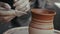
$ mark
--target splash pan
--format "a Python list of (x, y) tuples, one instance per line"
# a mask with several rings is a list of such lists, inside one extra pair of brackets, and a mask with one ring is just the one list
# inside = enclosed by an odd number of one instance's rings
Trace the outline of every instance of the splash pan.
[[(2, 34), (29, 34), (28, 29), (28, 27), (16, 27), (18, 28), (14, 28), (7, 30), (9, 31), (7, 31)], [(60, 34), (60, 31), (56, 30), (55, 29), (54, 34)]]

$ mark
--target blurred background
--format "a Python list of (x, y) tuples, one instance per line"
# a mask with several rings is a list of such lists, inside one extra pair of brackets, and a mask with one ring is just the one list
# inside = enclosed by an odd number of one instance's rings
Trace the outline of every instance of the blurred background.
[[(25, 8), (25, 11), (27, 9), (30, 8), (29, 10), (27, 10), (27, 12), (26, 12), (27, 14), (25, 14), (21, 16), (20, 17), (14, 16), (14, 18), (10, 20), (12, 20), (6, 23), (6, 22), (4, 22), (2, 21), (2, 22), (0, 22), (0, 29), (1, 29), (0, 34), (1, 34), (7, 30), (12, 28), (15, 28), (15, 27), (29, 26), (29, 24), (31, 22), (31, 19), (32, 19), (31, 9), (33, 9), (33, 8), (40, 8), (41, 10), (42, 8), (46, 8), (46, 9), (55, 10), (57, 14), (56, 14), (56, 16), (54, 17), (54, 27), (56, 30), (60, 30), (60, 7), (57, 6), (55, 3), (60, 3), (60, 0), (29, 0), (29, 3), (26, 4), (24, 4), (24, 2), (22, 2), (23, 4), (22, 6), (24, 6), (22, 9), (20, 8), (21, 12), (23, 8)], [(0, 2), (5, 2), (5, 3), (8, 3), (11, 6), (11, 9), (15, 10), (15, 8), (17, 8), (17, 7), (13, 6), (15, 3), (13, 0), (0, 0)], [(16, 1), (16, 3), (18, 3), (19, 6), (20, 3)], [(27, 8), (27, 6), (31, 6)], [(28, 0), (27, 0), (28, 1)], [(26, 2), (25, 3), (26, 3)], [(21, 7), (21, 6), (20, 6)], [(18, 9), (19, 10), (19, 9)], [(24, 11), (23, 11), (24, 12)], [(21, 13), (20, 14), (21, 14)], [(1, 16), (0, 17), (1, 17)]]

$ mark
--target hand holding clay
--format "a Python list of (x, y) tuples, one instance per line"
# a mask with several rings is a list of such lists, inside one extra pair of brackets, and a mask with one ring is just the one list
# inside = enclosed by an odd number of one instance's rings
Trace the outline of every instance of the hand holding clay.
[[(21, 16), (28, 13), (26, 12), (30, 9), (29, 0), (14, 0), (15, 4), (14, 2), (15, 10), (18, 10), (16, 12), (17, 16)], [(19, 11), (20, 11), (20, 12), (19, 13)]]
[(15, 16), (12, 14), (15, 14), (15, 11), (11, 12), (12, 11), (10, 5), (6, 3), (2, 2), (0, 2), (0, 22), (8, 22), (12, 20)]

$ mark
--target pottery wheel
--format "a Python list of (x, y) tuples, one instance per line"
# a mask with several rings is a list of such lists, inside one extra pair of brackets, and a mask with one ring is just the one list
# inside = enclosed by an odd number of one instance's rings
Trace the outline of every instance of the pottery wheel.
[[(7, 31), (2, 34), (29, 34), (28, 29), (28, 27), (17, 27), (19, 28), (14, 28)], [(55, 31), (55, 33), (53, 34), (59, 34), (59, 33)]]
[(10, 29), (4, 33), (2, 34), (28, 34), (28, 27), (20, 27), (16, 28)]

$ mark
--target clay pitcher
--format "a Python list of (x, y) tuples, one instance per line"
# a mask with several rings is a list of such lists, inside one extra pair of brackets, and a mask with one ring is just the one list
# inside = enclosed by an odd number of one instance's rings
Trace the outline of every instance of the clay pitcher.
[(53, 23), (54, 17), (56, 14), (57, 13), (53, 10), (43, 9), (32, 9), (32, 20), (29, 26), (29, 34), (54, 34), (54, 28)]

